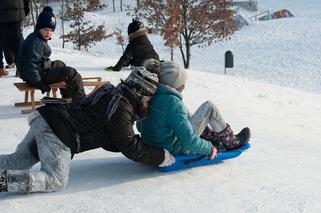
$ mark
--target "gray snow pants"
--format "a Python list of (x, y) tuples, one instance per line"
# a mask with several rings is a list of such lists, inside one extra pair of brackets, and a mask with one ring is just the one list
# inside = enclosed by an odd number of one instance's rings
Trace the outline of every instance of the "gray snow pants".
[[(60, 141), (58, 137), (54, 134), (42, 116), (37, 111), (32, 114), (31, 115), (29, 120), (30, 128), (27, 134), (21, 143), (17, 147), (14, 153), (6, 155), (0, 155), (0, 170), (7, 170), (7, 184), (9, 192), (48, 192), (61, 190), (65, 188), (68, 180), (71, 156), (70, 149)], [(40, 161), (40, 171), (28, 170), (34, 165)]]
[(226, 127), (226, 123), (224, 119), (222, 117), (218, 109), (212, 102), (208, 101), (206, 101), (198, 108), (194, 114), (189, 117), (189, 119), (193, 128), (195, 134), (200, 135), (201, 135), (205, 128), (209, 125), (215, 133), (216, 132), (220, 132)]

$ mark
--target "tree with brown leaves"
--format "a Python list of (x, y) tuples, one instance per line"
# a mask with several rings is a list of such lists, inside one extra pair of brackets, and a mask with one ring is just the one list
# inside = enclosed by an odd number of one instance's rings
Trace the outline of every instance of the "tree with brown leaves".
[(85, 8), (83, 6), (82, 1), (75, 1), (72, 8), (68, 8), (68, 10), (66, 14), (65, 15), (65, 20), (70, 21), (70, 27), (74, 30), (61, 37), (67, 42), (71, 42), (75, 45), (75, 49), (81, 50), (83, 48), (86, 50), (97, 42), (102, 40), (112, 35), (107, 35), (103, 24), (96, 27), (92, 25), (90, 26), (89, 27), (90, 21), (85, 21), (84, 18), (84, 12)]
[(172, 48), (178, 46), (181, 53), (185, 68), (188, 68), (190, 64), (191, 52), (191, 47), (195, 45), (202, 47), (210, 45), (214, 42), (229, 38), (233, 34), (236, 29), (232, 21), (233, 12), (231, 8), (231, 1), (227, 0), (168, 0), (164, 1), (160, 0), (140, 0), (139, 7), (136, 7), (133, 12), (128, 13), (131, 15), (136, 15), (137, 17), (146, 19), (149, 24), (153, 26), (161, 29), (161, 33), (165, 41), (165, 45)]

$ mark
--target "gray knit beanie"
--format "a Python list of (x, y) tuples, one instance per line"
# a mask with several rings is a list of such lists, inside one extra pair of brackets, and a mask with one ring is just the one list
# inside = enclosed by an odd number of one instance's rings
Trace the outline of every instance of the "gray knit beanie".
[(163, 84), (167, 85), (173, 88), (178, 89), (182, 87), (186, 83), (187, 79), (187, 74), (186, 70), (179, 65), (175, 63), (170, 61), (166, 61), (161, 63), (160, 70), (158, 77), (159, 77), (159, 82)]

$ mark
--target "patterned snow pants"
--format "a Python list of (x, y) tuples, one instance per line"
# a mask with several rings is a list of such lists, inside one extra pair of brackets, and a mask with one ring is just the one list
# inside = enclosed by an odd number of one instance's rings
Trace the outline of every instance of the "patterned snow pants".
[[(9, 192), (45, 192), (58, 191), (64, 189), (68, 181), (71, 156), (70, 149), (65, 145), (61, 141), (52, 131), (42, 116), (37, 111), (30, 115), (29, 120), (30, 128), (27, 134), (20, 144), (17, 147), (14, 153), (6, 155), (0, 155), (0, 170), (7, 170), (7, 184)], [(30, 170), (32, 166), (39, 162), (40, 162), (40, 171)]]

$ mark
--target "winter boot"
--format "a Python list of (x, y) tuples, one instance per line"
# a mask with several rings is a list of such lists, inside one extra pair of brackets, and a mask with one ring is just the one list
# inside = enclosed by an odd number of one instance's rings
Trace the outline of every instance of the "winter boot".
[(8, 191), (7, 186), (7, 172), (5, 171), (1, 171), (0, 169), (0, 192), (6, 192)]
[(6, 69), (2, 68), (0, 68), (0, 77), (8, 75), (9, 73)]
[(203, 139), (204, 139), (212, 143), (212, 145), (216, 148), (218, 152), (226, 151), (226, 149), (224, 145), (220, 141), (220, 139), (214, 131), (208, 127), (206, 127), (202, 133), (200, 137)]
[(248, 127), (243, 128), (239, 134), (235, 135), (229, 125), (227, 124), (226, 128), (222, 130), (222, 131), (218, 133), (214, 133), (215, 137), (218, 137), (220, 142), (221, 142), (226, 149), (227, 150), (231, 150), (236, 149), (242, 146), (247, 143), (248, 143), (249, 140), (251, 135), (250, 130)]

